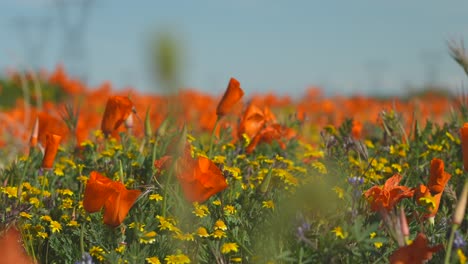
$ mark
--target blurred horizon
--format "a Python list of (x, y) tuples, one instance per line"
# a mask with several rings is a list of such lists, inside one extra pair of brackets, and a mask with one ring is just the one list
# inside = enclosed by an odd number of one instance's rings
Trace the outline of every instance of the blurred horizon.
[(239, 80), (247, 95), (273, 92), (278, 95), (301, 96), (311, 87), (320, 87), (326, 95), (399, 95), (429, 87), (443, 88), (452, 92), (460, 92), (464, 86), (465, 74), (449, 55), (447, 41), (467, 39), (468, 18), (463, 11), (468, 9), (468, 2), (445, 3), (434, 0), (408, 2), (400, 0), (389, 3), (378, 3), (368, 0), (349, 3), (329, 1), (318, 4), (311, 1), (297, 1), (290, 3), (266, 0), (223, 2), (211, 0), (201, 1), (170, 1), (158, 3), (154, 1), (133, 2), (118, 0), (8, 0), (0, 3), (0, 29), (4, 36), (0, 44), (0, 76), (8, 69), (45, 69), (51, 72), (59, 63), (73, 76), (79, 76), (91, 87), (109, 80), (117, 90), (130, 87), (142, 92), (162, 92), (163, 81), (152, 75), (150, 49), (155, 38), (165, 34), (171, 37), (177, 46), (174, 50), (180, 62), (177, 70), (178, 86), (218, 95), (225, 90), (229, 78), (234, 77)]

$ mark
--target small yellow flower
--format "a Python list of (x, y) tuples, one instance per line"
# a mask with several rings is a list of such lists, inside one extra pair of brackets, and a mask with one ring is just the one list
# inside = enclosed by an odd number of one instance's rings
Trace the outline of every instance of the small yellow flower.
[(52, 233), (57, 233), (55, 232), (59, 233), (62, 229), (62, 227), (60, 223), (56, 221), (51, 221), (50, 223), (50, 227), (52, 231)]
[(186, 241), (194, 241), (194, 237), (193, 234), (189, 233), (187, 233), (177, 232), (175, 236), (174, 237), (179, 240)]
[(215, 222), (214, 229), (217, 230), (219, 229), (224, 231), (227, 230), (227, 226), (225, 224), (222, 220), (218, 220)]
[(48, 222), (51, 222), (52, 220), (52, 218), (48, 215), (43, 215), (45, 216), (41, 216), (40, 219), (41, 220)]
[(341, 188), (337, 186), (336, 186), (332, 188), (333, 192), (334, 190), (338, 196), (339, 199), (344, 199), (344, 190)]
[(146, 233), (141, 237), (140, 238), (140, 243), (147, 244), (153, 244), (155, 242), (157, 233), (155, 231), (151, 231)]
[(40, 203), (39, 199), (35, 197), (31, 197), (30, 199), (29, 197), (29, 203), (35, 207), (38, 208), (40, 204)]
[(227, 254), (231, 252), (238, 252), (238, 245), (235, 243), (224, 243), (221, 248), (221, 251), (223, 254)]
[(230, 262), (234, 262), (239, 263), (237, 262), (242, 262), (242, 258), (238, 257), (234, 257), (236, 258), (230, 258)]
[(376, 232), (372, 232), (371, 234), (370, 232), (370, 238), (372, 239), (376, 236)]
[(146, 258), (147, 263), (150, 264), (161, 264), (161, 263), (158, 257), (149, 257), (151, 258)]
[(343, 232), (342, 228), (339, 226), (335, 227), (332, 231), (334, 234), (335, 232), (336, 237), (342, 239), (344, 239), (347, 235), (347, 233), (345, 232)]
[(464, 253), (462, 249), (457, 249), (457, 254), (459, 258), (459, 262), (460, 264), (464, 264), (467, 263), (467, 258)]
[(209, 210), (207, 206), (205, 205), (199, 205), (199, 204), (195, 202), (193, 205), (194, 205), (194, 210), (191, 212), (193, 213), (198, 217), (202, 218), (207, 216), (209, 212)]
[(88, 177), (83, 175), (80, 176), (79, 177), (78, 175), (77, 180), (83, 183), (86, 183), (88, 181)]
[(45, 232), (38, 232), (37, 235), (37, 237), (39, 237), (43, 239), (44, 239), (48, 237), (48, 234)]
[(149, 200), (161, 201), (163, 200), (163, 196), (162, 196), (159, 194), (152, 194), (149, 196)]
[(19, 215), (24, 218), (31, 219), (32, 217), (32, 215), (28, 213), (24, 212), (21, 212)]
[(17, 198), (18, 196), (18, 188), (16, 187), (8, 186), (6, 187), (1, 189), (4, 194), (7, 194), (8, 198)]
[(49, 191), (45, 190), (43, 192), (42, 190), (42, 195), (45, 197), (50, 197), (51, 195), (51, 193)]
[(61, 210), (62, 209), (72, 209), (73, 207), (73, 200), (70, 198), (66, 198), (62, 200)]
[(73, 220), (71, 220), (67, 225), (67, 226), (74, 227), (78, 227), (79, 225), (77, 221)]
[(377, 249), (382, 247), (383, 245), (383, 243), (381, 242), (374, 242), (374, 247), (377, 248)]
[(133, 229), (134, 228), (140, 231), (140, 232), (144, 232), (144, 230), (145, 224), (138, 223), (134, 222), (133, 222), (129, 224), (129, 228)]
[(102, 261), (104, 260), (104, 256), (105, 252), (101, 247), (97, 246), (93, 246), (89, 251), (89, 254), (94, 257), (100, 261)]
[(217, 199), (213, 201), (212, 204), (217, 206), (221, 205), (221, 201), (218, 199)]
[(73, 192), (69, 189), (65, 189), (61, 190), (60, 194), (66, 196), (72, 196), (73, 194)]
[(267, 200), (269, 201), (263, 201), (262, 203), (262, 207), (267, 208), (274, 209), (275, 207), (274, 202), (271, 200)]
[(165, 257), (166, 263), (167, 264), (182, 264), (191, 263), (190, 259), (186, 255), (182, 254), (179, 254), (175, 255), (169, 255)]
[(207, 231), (206, 228), (202, 227), (199, 227), (196, 232), (198, 236), (203, 237), (208, 237), (210, 236)]
[(123, 253), (125, 251), (126, 245), (124, 244), (120, 244), (119, 247), (115, 248), (115, 251), (118, 253)]
[(226, 233), (222, 230), (218, 229), (214, 231), (212, 235), (215, 238), (222, 239), (220, 238), (226, 237)]
[(236, 208), (232, 205), (225, 205), (227, 206), (223, 206), (225, 207), (223, 208), (226, 215), (232, 215), (236, 213)]

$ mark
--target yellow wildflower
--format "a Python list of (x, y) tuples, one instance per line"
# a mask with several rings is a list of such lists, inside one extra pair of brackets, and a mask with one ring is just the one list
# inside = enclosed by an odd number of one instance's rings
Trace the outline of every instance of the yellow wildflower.
[(382, 247), (383, 245), (383, 243), (381, 242), (374, 242), (374, 247), (377, 248), (377, 249)]
[(89, 251), (89, 254), (94, 257), (100, 261), (102, 261), (104, 260), (104, 256), (105, 252), (101, 247), (97, 246), (93, 246)]
[(147, 263), (150, 264), (161, 264), (161, 263), (158, 257), (149, 257), (151, 258), (146, 258)]
[(462, 264), (467, 263), (467, 258), (464, 253), (462, 249), (460, 248), (458, 249), (457, 250), (457, 254), (459, 258), (459, 263)]
[(224, 237), (226, 237), (226, 233), (222, 230), (218, 229), (214, 231), (212, 235), (214, 238), (218, 238), (220, 239)]
[(29, 197), (29, 203), (35, 207), (38, 208), (40, 204), (40, 203), (39, 199), (35, 197), (31, 197), (30, 199)]
[(337, 186), (336, 186), (332, 188), (333, 192), (334, 190), (338, 196), (339, 199), (343, 199), (344, 197), (344, 190), (341, 188)]
[(7, 194), (8, 198), (13, 198), (13, 197), (17, 198), (18, 196), (18, 188), (16, 187), (11, 186), (7, 186), (7, 187), (1, 189), (4, 194)]
[(372, 232), (371, 234), (370, 232), (370, 238), (372, 239), (376, 236), (376, 232)]
[(193, 204), (195, 208), (194, 209), (192, 212), (193, 213), (198, 217), (202, 218), (208, 215), (209, 211), (208, 207), (205, 205), (200, 205), (196, 202)]
[(24, 218), (31, 219), (32, 217), (32, 215), (28, 213), (24, 212), (21, 212), (19, 215)]
[(77, 221), (73, 220), (71, 220), (67, 225), (67, 226), (74, 227), (78, 227), (79, 225)]
[(182, 254), (179, 254), (175, 255), (169, 255), (165, 257), (166, 263), (167, 264), (182, 264), (191, 263), (190, 259), (186, 255)]
[(37, 237), (39, 237), (43, 239), (47, 238), (48, 236), (49, 235), (45, 232), (37, 232)]
[(204, 237), (208, 237), (210, 236), (207, 231), (206, 228), (202, 227), (199, 227), (196, 232), (199, 235), (197, 236)]
[(149, 196), (149, 200), (162, 201), (163, 199), (163, 197), (159, 194), (152, 194)]
[(218, 199), (217, 199), (213, 201), (212, 204), (217, 206), (221, 205), (221, 201)]
[(225, 224), (222, 220), (217, 220), (215, 223), (214, 228), (215, 230), (219, 229), (224, 231), (227, 230), (227, 226)]
[(157, 233), (155, 231), (151, 231), (146, 233), (141, 237), (140, 236), (139, 242), (145, 244), (152, 244), (154, 243), (156, 239), (155, 240)]
[(60, 223), (56, 221), (51, 221), (50, 223), (50, 227), (52, 231), (52, 233), (57, 233), (55, 232), (59, 233), (62, 229), (62, 227)]
[(236, 208), (232, 205), (225, 205), (227, 206), (223, 206), (225, 207), (223, 208), (226, 215), (232, 215), (236, 213)]
[(221, 248), (221, 252), (224, 254), (226, 254), (232, 252), (238, 252), (238, 245), (235, 243), (224, 243)]
[(123, 253), (125, 251), (126, 245), (127, 244), (122, 243), (118, 246), (120, 247), (115, 248), (115, 251), (118, 253)]
[(51, 222), (52, 220), (52, 218), (48, 215), (43, 215), (45, 216), (41, 216), (40, 219), (47, 222)]
[(263, 201), (262, 203), (262, 207), (267, 208), (274, 209), (275, 206), (273, 201), (271, 200), (267, 200), (269, 201)]
[(334, 234), (335, 232), (336, 237), (339, 238), (344, 239), (347, 235), (347, 233), (345, 232), (343, 232), (342, 228), (339, 226), (335, 227), (332, 231)]
[(184, 241), (194, 241), (194, 238), (193, 234), (189, 233), (187, 233), (177, 232), (175, 236), (173, 236), (177, 239)]

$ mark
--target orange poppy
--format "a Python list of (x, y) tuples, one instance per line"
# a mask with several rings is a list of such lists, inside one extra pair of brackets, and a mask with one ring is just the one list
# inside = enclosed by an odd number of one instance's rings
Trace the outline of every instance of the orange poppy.
[(420, 184), (418, 188), (416, 188), (415, 193), (416, 200), (420, 204), (422, 203), (421, 198), (428, 198), (434, 203), (429, 208), (429, 214), (425, 217), (431, 217), (435, 216), (438, 210), (443, 192), (447, 183), (451, 177), (451, 175), (444, 171), (444, 163), (441, 159), (435, 158), (431, 161), (429, 181), (427, 186)]
[(141, 193), (139, 190), (127, 190), (125, 186), (119, 181), (114, 181), (94, 171), (91, 173), (85, 189), (83, 204), (84, 209), (89, 213), (94, 213), (104, 208), (104, 215), (103, 220), (104, 224), (114, 227), (118, 226), (123, 222), (129, 211)]
[(222, 98), (217, 107), (216, 113), (218, 117), (218, 118), (223, 116), (227, 114), (237, 102), (241, 99), (244, 94), (243, 90), (241, 89), (239, 81), (234, 78), (231, 78), (229, 82), (228, 86)]
[(295, 130), (277, 124), (273, 124), (264, 128), (255, 136), (247, 147), (246, 150), (247, 153), (252, 153), (258, 144), (264, 142), (270, 144), (274, 141), (276, 141), (282, 149), (286, 149), (286, 145), (285, 141), (291, 139), (296, 136)]
[(243, 116), (239, 124), (239, 130), (238, 128), (239, 137), (240, 137), (245, 133), (249, 138), (253, 138), (261, 129), (264, 125), (266, 121), (265, 117), (265, 113), (260, 108), (253, 104), (250, 104), (245, 111)]
[(421, 184), (416, 188), (415, 189), (415, 193), (414, 195), (418, 204), (424, 204), (421, 200), (421, 198), (427, 198), (434, 203), (427, 208), (429, 213), (424, 216), (427, 217), (431, 217), (435, 216), (439, 208), (440, 203), (442, 195), (442, 192), (433, 195), (428, 187), (422, 184)]
[(371, 210), (374, 211), (386, 210), (388, 211), (392, 209), (401, 199), (405, 198), (409, 198), (413, 196), (415, 190), (412, 190), (408, 187), (398, 185), (402, 178), (402, 176), (398, 174), (395, 174), (387, 180), (383, 186), (374, 186), (367, 190), (364, 194), (371, 204)]
[(121, 96), (113, 96), (108, 99), (102, 121), (101, 125), (101, 129), (106, 136), (110, 135), (115, 138), (118, 138), (118, 129), (125, 121), (131, 113), (133, 108), (133, 104), (131, 100), (127, 97)]
[(115, 227), (119, 225), (123, 222), (129, 211), (141, 193), (141, 191), (137, 190), (127, 190), (125, 186), (120, 182), (116, 181), (111, 184), (112, 190), (110, 197), (106, 201), (104, 205), (104, 215), (103, 222), (108, 225)]
[(43, 112), (38, 114), (37, 119), (38, 117), (38, 124), (39, 128), (38, 135), (38, 142), (40, 142), (42, 146), (46, 146), (46, 135), (50, 133), (50, 134), (54, 134), (60, 136), (64, 140), (66, 139), (69, 133), (68, 128), (63, 120), (55, 117), (47, 113)]
[(450, 174), (444, 171), (444, 163), (441, 159), (435, 158), (431, 161), (430, 174), (428, 185), (428, 187), (432, 194), (435, 194), (443, 192), (448, 181), (450, 180), (451, 176)]
[(465, 171), (468, 171), (468, 123), (464, 123), (463, 127), (460, 129), (461, 141), (462, 150), (463, 162), (464, 167)]
[(42, 168), (47, 169), (51, 169), (53, 166), (54, 161), (57, 153), (60, 142), (62, 137), (60, 135), (52, 134), (48, 133), (46, 136), (46, 143), (44, 156), (42, 162)]
[(27, 254), (22, 244), (20, 232), (14, 227), (11, 227), (3, 231), (3, 234), (0, 234), (0, 264), (9, 264), (13, 263), (18, 264), (30, 264), (35, 263)]
[[(201, 156), (193, 159), (190, 152), (190, 146), (186, 145), (184, 151), (175, 163), (176, 169), (176, 176), (182, 187), (182, 189), (186, 198), (189, 202), (204, 202), (212, 196), (224, 190), (228, 186), (224, 177), (220, 169), (208, 158)], [(164, 156), (160, 159), (155, 161), (154, 166), (159, 169), (159, 170), (166, 167), (173, 158), (170, 156)]]
[(432, 258), (432, 254), (444, 248), (440, 244), (433, 247), (428, 247), (428, 241), (426, 237), (423, 233), (419, 233), (413, 242), (409, 245), (407, 245), (398, 249), (390, 256), (389, 260), (391, 264), (413, 264), (424, 263)]
[(179, 163), (180, 169), (179, 173), (177, 173), (177, 177), (182, 187), (186, 199), (191, 202), (204, 202), (212, 196), (223, 190), (228, 186), (224, 177), (220, 169), (208, 158), (200, 156), (200, 157)]
[(84, 194), (83, 205), (84, 209), (89, 213), (93, 213), (101, 210), (105, 203), (111, 195), (110, 189), (111, 189), (112, 180), (106, 177), (95, 171), (90, 172), (90, 177), (87, 182)]

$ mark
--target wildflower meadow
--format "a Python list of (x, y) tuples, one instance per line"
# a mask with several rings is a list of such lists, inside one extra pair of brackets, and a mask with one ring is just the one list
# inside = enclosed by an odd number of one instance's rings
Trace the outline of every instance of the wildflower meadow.
[[(0, 82), (0, 263), (163, 263), (172, 264), (195, 263), (426, 263), (465, 263), (468, 252), (466, 210), (468, 183), (468, 102), (466, 95), (430, 91), (402, 98), (387, 98), (324, 96), (319, 88), (310, 88), (299, 100), (270, 94), (245, 96), (240, 79), (226, 80), (227, 87), (223, 96), (213, 96), (190, 90), (164, 95), (151, 95), (129, 90), (116, 90), (109, 82), (97, 87), (88, 87), (67, 74), (63, 66), (58, 66), (54, 72), (9, 72)], [(465, 53), (460, 46), (450, 46), (451, 54), (461, 66), (468, 65)]]

